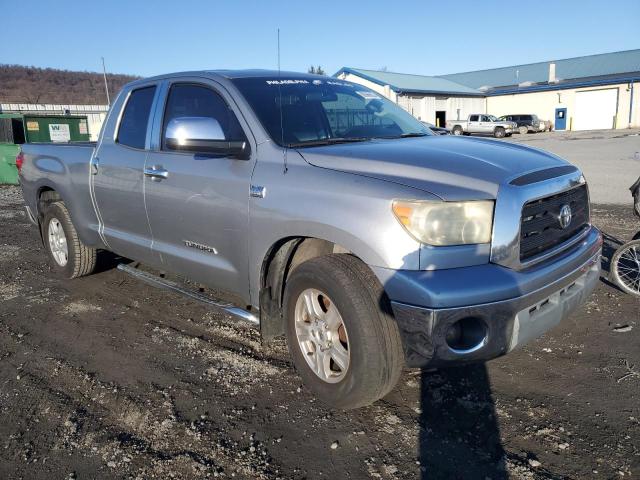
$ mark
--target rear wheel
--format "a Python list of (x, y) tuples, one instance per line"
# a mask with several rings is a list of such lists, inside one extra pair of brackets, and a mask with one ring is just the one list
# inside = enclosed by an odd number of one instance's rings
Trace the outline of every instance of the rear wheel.
[(625, 292), (633, 295), (640, 296), (640, 240), (634, 240), (625, 244), (618, 249), (613, 256), (611, 262), (611, 272), (615, 283)]
[(494, 137), (497, 138), (501, 138), (505, 137), (506, 133), (505, 129), (502, 127), (496, 127), (494, 131)]
[(296, 267), (287, 281), (285, 296), (285, 307), (286, 331), (289, 349), (294, 363), (305, 384), (319, 398), (332, 407), (348, 409), (367, 405), (386, 395), (397, 384), (404, 362), (402, 343), (397, 325), (391, 315), (390, 307), (381, 285), (369, 269), (359, 260), (348, 254), (333, 254), (312, 259)]
[(66, 206), (61, 202), (56, 202), (49, 205), (46, 210), (42, 227), (43, 239), (52, 269), (60, 277), (70, 279), (90, 274), (95, 268), (97, 257), (95, 249), (86, 246), (80, 241)]
[(463, 134), (463, 131), (461, 127), (459, 126), (455, 126), (452, 130), (452, 134), (458, 136)]
[(524, 126), (520, 126), (518, 129), (519, 133), (523, 135), (528, 133), (528, 127)]

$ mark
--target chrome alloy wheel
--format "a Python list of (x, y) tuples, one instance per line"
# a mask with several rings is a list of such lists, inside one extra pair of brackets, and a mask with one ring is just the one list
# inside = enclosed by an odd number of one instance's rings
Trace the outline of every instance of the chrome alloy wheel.
[(55, 217), (50, 220), (48, 228), (48, 239), (50, 250), (54, 259), (59, 266), (64, 267), (68, 261), (68, 248), (66, 236), (60, 221)]
[(322, 380), (328, 383), (336, 383), (342, 380), (348, 371), (350, 360), (349, 342), (345, 325), (336, 305), (331, 301), (327, 295), (316, 289), (306, 289), (298, 297), (295, 307), (295, 330), (299, 347), (307, 363), (313, 372)]
[(619, 281), (620, 286), (629, 293), (640, 296), (640, 244), (632, 244), (638, 242), (634, 242), (629, 245), (621, 247), (620, 253), (614, 266), (616, 275)]

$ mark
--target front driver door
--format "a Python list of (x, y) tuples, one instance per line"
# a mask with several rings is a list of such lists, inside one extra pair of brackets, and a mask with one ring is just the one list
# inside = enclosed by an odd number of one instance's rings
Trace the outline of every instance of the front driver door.
[(172, 150), (164, 139), (168, 123), (174, 118), (187, 117), (207, 117), (215, 119), (221, 125), (226, 141), (246, 140), (246, 135), (238, 120), (237, 110), (229, 106), (233, 102), (227, 93), (212, 82), (197, 79), (192, 82), (178, 81), (169, 86), (160, 128), (160, 136), (157, 147), (149, 152), (145, 170), (162, 171), (164, 177), (145, 177), (145, 197), (150, 224), (154, 235), (153, 250), (158, 253), (167, 270), (181, 274), (206, 285), (241, 294), (248, 292), (248, 207), (251, 176), (255, 160), (253, 153), (250, 160)]

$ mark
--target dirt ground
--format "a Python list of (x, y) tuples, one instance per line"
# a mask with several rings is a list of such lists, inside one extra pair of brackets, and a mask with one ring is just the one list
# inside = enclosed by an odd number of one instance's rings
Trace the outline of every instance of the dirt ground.
[[(256, 330), (176, 295), (140, 283), (105, 262), (100, 273), (73, 281), (59, 281), (50, 276), (38, 235), (23, 214), (19, 188), (0, 187), (0, 479), (131, 478), (362, 479), (483, 479), (640, 478), (640, 301), (623, 294), (603, 280), (588, 304), (544, 337), (507, 356), (482, 365), (430, 373), (407, 370), (395, 391), (372, 406), (351, 412), (331, 411), (320, 404), (306, 391), (288, 359), (284, 341), (265, 349)], [(610, 235), (608, 252), (617, 239), (628, 239), (640, 225), (628, 206), (595, 206), (594, 222)]]

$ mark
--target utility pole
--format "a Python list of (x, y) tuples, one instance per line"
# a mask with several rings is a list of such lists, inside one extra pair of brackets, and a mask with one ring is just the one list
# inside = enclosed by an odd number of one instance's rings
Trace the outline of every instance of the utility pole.
[(110, 106), (110, 99), (108, 85), (107, 81), (105, 64), (104, 57), (101, 57), (102, 61), (103, 70), (103, 74), (107, 101), (108, 106)]

